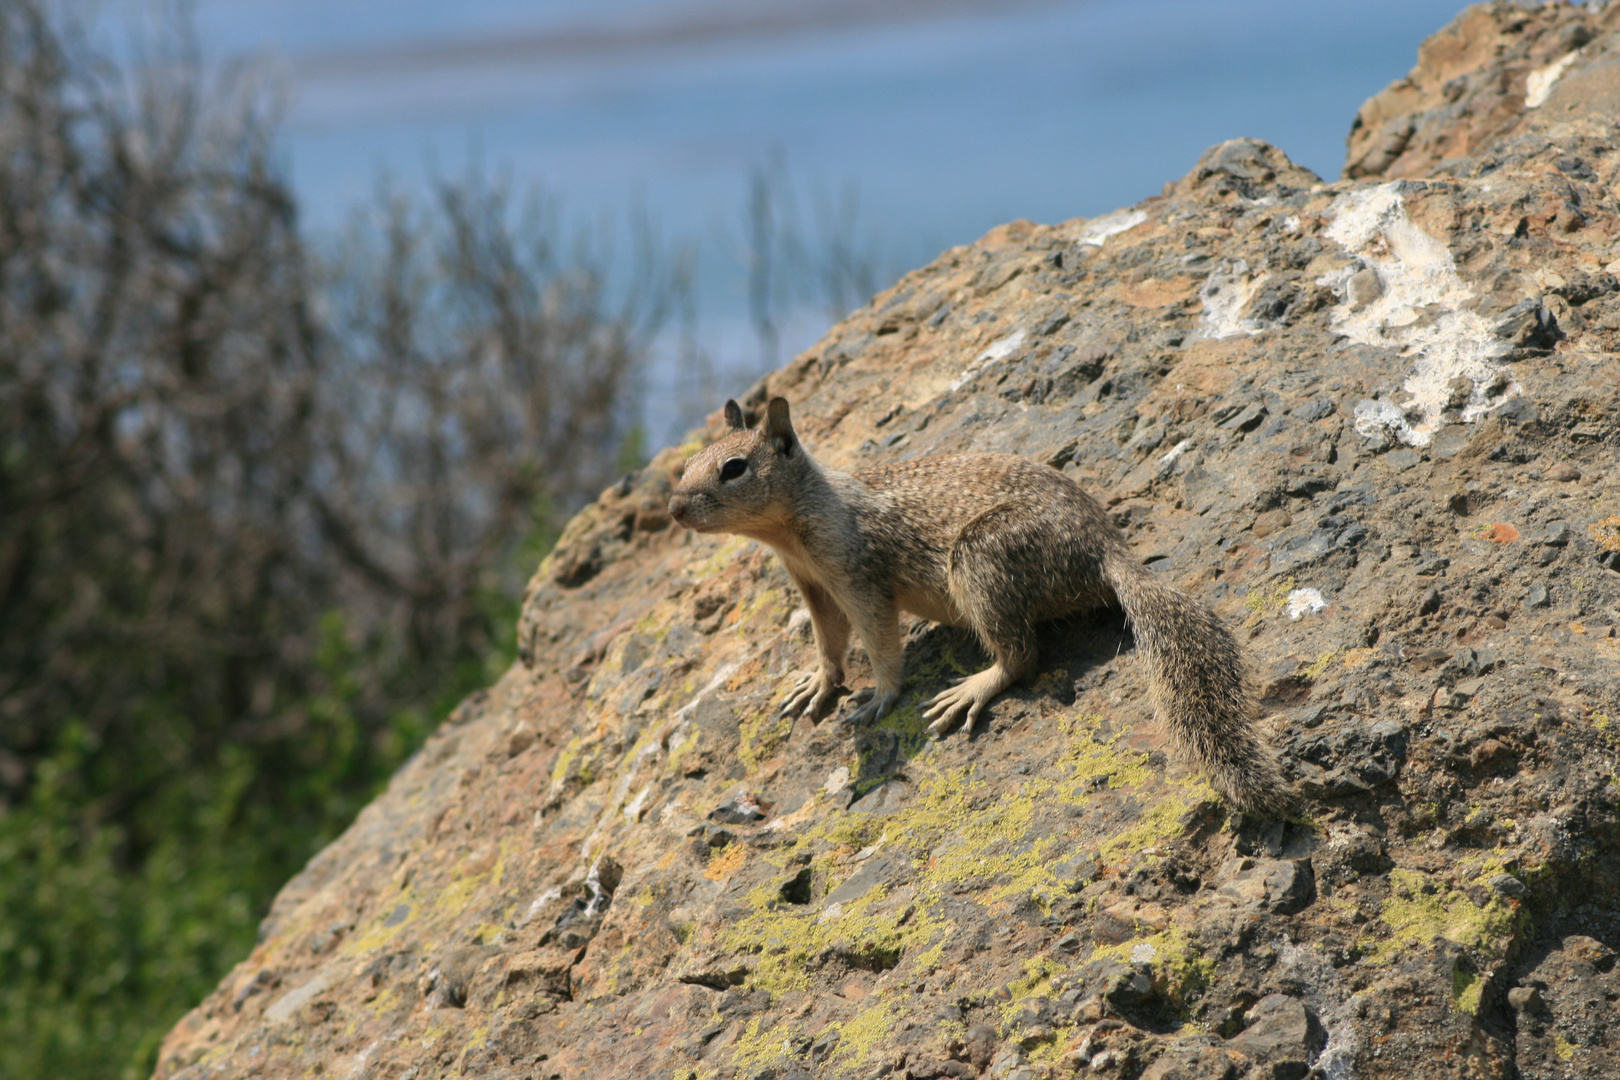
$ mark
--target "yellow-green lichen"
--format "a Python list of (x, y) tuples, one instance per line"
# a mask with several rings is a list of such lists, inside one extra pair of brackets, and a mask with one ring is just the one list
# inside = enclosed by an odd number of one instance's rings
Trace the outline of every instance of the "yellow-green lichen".
[(797, 1032), (791, 1025), (782, 1022), (774, 1023), (764, 1031), (760, 1031), (763, 1021), (761, 1017), (755, 1016), (745, 1025), (731, 1049), (732, 1065), (744, 1075), (751, 1075), (791, 1054), (790, 1038)]
[(670, 632), (680, 621), (675, 615), (678, 604), (665, 599), (632, 624), (631, 633), (621, 635), (613, 641), (613, 649), (619, 652), (619, 663), (615, 665), (622, 670), (622, 652), (633, 637), (642, 636), (651, 638), (654, 645), (662, 644)]
[(1118, 945), (1097, 947), (1092, 954), (1093, 959), (1110, 958), (1123, 962), (1135, 962), (1144, 955), (1152, 966), (1155, 986), (1161, 996), (1179, 1008), (1183, 1007), (1191, 996), (1212, 982), (1218, 966), (1177, 927), (1170, 927), (1163, 930), (1139, 935)]
[(1474, 972), (1459, 964), (1454, 967), (1452, 977), (1452, 998), (1454, 1006), (1461, 1012), (1471, 1015), (1477, 1015), (1485, 982)]
[(1034, 997), (1050, 997), (1050, 984), (1054, 976), (1068, 970), (1068, 966), (1051, 958), (1028, 959), (1023, 963), (1024, 974), (1006, 985), (1011, 998), (1000, 1007), (1001, 1018), (1004, 1024), (1011, 1022), (1027, 999)]
[(791, 733), (795, 717), (783, 716), (775, 706), (771, 705), (744, 718), (739, 724), (739, 742), (738, 753), (750, 772), (756, 771), (764, 762), (769, 761), (786, 742)]
[[(1155, 802), (1131, 828), (1110, 838), (1099, 847), (1099, 853), (1105, 861), (1110, 861), (1132, 852), (1139, 852), (1154, 846), (1160, 841), (1169, 839), (1181, 834), (1184, 820), (1195, 804), (1195, 799), (1170, 796)], [(1207, 797), (1214, 793), (1203, 781), (1189, 784), (1200, 796)]]
[(751, 543), (746, 537), (733, 535), (721, 544), (714, 554), (700, 562), (689, 571), (689, 576), (694, 580), (703, 581), (716, 576), (728, 568), (736, 561), (736, 557)]
[(948, 934), (950, 922), (933, 914), (933, 903), (892, 899), (888, 884), (877, 883), (862, 896), (833, 908), (778, 903), (779, 891), (768, 884), (750, 891), (751, 914), (734, 921), (721, 940), (726, 948), (757, 954), (749, 985), (776, 993), (810, 988), (809, 967), (830, 951), (838, 951), (879, 968), (893, 967), (908, 955), (915, 970), (925, 971), (929, 947)]
[(432, 906), (435, 911), (458, 915), (467, 908), (473, 896), (486, 884), (497, 884), (504, 871), (504, 859), (497, 859), (493, 865), (487, 869), (475, 872), (463, 872), (452, 876), (451, 880), (433, 893)]
[(868, 846), (880, 837), (883, 823), (872, 815), (850, 814), (834, 819), (821, 830), (821, 835), (832, 844), (858, 850)]
[[(679, 776), (680, 772), (680, 763), (684, 756), (698, 745), (702, 734), (697, 725), (686, 722), (684, 730), (679, 726), (660, 734), (668, 739), (664, 770), (666, 774)], [(694, 689), (685, 691), (685, 696), (690, 697)]]
[[(862, 866), (848, 858), (852, 851), (877, 845), (896, 863), (892, 880), (875, 882), (862, 896), (833, 905), (787, 903), (781, 898), (781, 875), (764, 875), (747, 892), (748, 913), (730, 922), (715, 944), (753, 957), (749, 985), (775, 994), (810, 989), (814, 971), (831, 955), (870, 971), (892, 971), (901, 979), (921, 977), (939, 966), (954, 928), (941, 901), (965, 883), (977, 885), (983, 901), (993, 906), (1027, 896), (1046, 909), (1072, 888), (1072, 872), (1063, 865), (1079, 854), (1064, 808), (1090, 805), (1100, 790), (1149, 784), (1153, 776), (1144, 752), (1126, 748), (1098, 716), (1074, 715), (1058, 721), (1068, 737), (1058, 768), (1005, 785), (977, 777), (972, 767), (934, 772), (928, 755), (911, 757), (913, 795), (883, 817), (834, 810), (781, 849), (757, 853), (759, 859), (782, 870), (808, 865), (822, 896)], [(1120, 857), (1180, 834), (1188, 810), (1208, 793), (1204, 784), (1172, 781), (1171, 788), (1117, 835), (1103, 837), (1096, 854), (1103, 858)], [(1173, 994), (1179, 995), (1206, 976), (1208, 964), (1175, 933), (1163, 932), (1131, 944), (1152, 943)], [(865, 1032), (887, 1030), (885, 1002), (840, 1025), (842, 1056), (859, 1055)], [(782, 1035), (756, 1026), (745, 1032), (742, 1058), (764, 1064)], [(1013, 989), (1022, 996), (1041, 992), (1061, 965), (1051, 960), (1038, 962)], [(721, 879), (742, 871), (743, 848), (716, 852), (707, 873)], [(913, 705), (885, 719), (903, 738), (923, 731)], [(747, 731), (743, 741), (753, 743), (759, 735)]]
[(1302, 673), (1309, 679), (1313, 681), (1319, 678), (1340, 658), (1341, 654), (1339, 650), (1329, 650), (1320, 654), (1316, 661), (1304, 668)]
[(1248, 622), (1251, 626), (1267, 615), (1281, 610), (1286, 605), (1288, 596), (1296, 587), (1296, 579), (1290, 575), (1249, 591), (1244, 600), (1244, 606), (1251, 613)]
[[(1100, 787), (1142, 786), (1150, 779), (1146, 753), (1118, 748), (1119, 733), (1104, 735), (1101, 718), (1079, 714), (1061, 723), (1069, 737), (1055, 777), (1031, 777), (1011, 791), (992, 792), (985, 781), (974, 779), (970, 769), (948, 770), (922, 782), (916, 796), (887, 823), (889, 835), (902, 838), (912, 850), (930, 852), (920, 874), (920, 884), (937, 888), (981, 881), (987, 888), (986, 899), (992, 902), (1027, 893), (1045, 909), (1070, 886), (1057, 864), (1075, 854), (1072, 837), (1059, 833), (1031, 838), (1039, 812), (1048, 808), (1086, 805)], [(1103, 841), (1098, 853), (1108, 858), (1144, 848), (1180, 833), (1185, 812), (1208, 791), (1200, 781), (1178, 784), (1189, 794), (1164, 796), (1128, 829)]]
[(840, 1037), (833, 1061), (868, 1061), (874, 1048), (880, 1040), (889, 1035), (903, 1011), (902, 1003), (894, 1000), (887, 1000), (869, 1008), (852, 1019), (837, 1025)]
[(488, 1040), (489, 1026), (485, 1023), (473, 1029), (469, 1034), (461, 1049), (460, 1053), (464, 1057), (467, 1052), (485, 1046)]
[(580, 753), (585, 741), (584, 736), (574, 736), (558, 754), (553, 766), (550, 779), (553, 787), (560, 787), (566, 778), (573, 763)]
[[(1484, 905), (1479, 905), (1466, 893), (1420, 871), (1398, 868), (1390, 872), (1391, 895), (1384, 903), (1379, 917), (1391, 930), (1389, 938), (1371, 944), (1373, 959), (1381, 963), (1393, 960), (1411, 948), (1430, 946), (1438, 938), (1460, 946), (1485, 963), (1503, 959), (1524, 917), (1515, 902), (1486, 887)], [(1477, 974), (1461, 966), (1453, 974), (1452, 999), (1459, 1012), (1476, 1012), (1483, 987)], [(1480, 860), (1463, 869), (1473, 884), (1482, 885), (1504, 869), (1498, 860)]]
[(773, 587), (763, 587), (739, 601), (729, 619), (730, 624), (737, 625), (756, 620), (770, 626), (780, 625), (797, 600), (797, 593), (792, 594), (792, 599), (784, 589)]
[(400, 1005), (400, 996), (395, 986), (384, 986), (375, 997), (365, 1004), (374, 1016), (380, 1016), (392, 1011)]
[[(410, 888), (406, 888), (390, 903), (384, 905), (363, 933), (348, 938), (339, 949), (342, 954), (360, 956), (380, 948), (396, 936), (403, 928), (415, 920), (420, 912), (421, 905)], [(395, 914), (402, 907), (406, 910), (396, 919)]]

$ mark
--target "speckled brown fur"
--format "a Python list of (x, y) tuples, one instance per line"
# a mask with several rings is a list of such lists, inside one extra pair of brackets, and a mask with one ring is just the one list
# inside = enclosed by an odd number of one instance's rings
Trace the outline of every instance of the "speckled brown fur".
[(1257, 738), (1242, 651), (1218, 617), (1205, 606), (1161, 580), (1131, 557), (1118, 532), (1095, 501), (1059, 471), (1008, 454), (972, 454), (922, 458), (847, 475), (818, 465), (798, 441), (785, 399), (775, 398), (761, 427), (749, 431), (735, 402), (726, 402), (727, 434), (689, 460), (669, 507), (676, 520), (697, 531), (735, 533), (759, 539), (776, 549), (809, 608), (821, 662), (784, 703), (784, 711), (823, 715), (836, 701), (851, 631), (860, 636), (872, 660), (876, 689), (850, 720), (875, 720), (893, 706), (901, 687), (900, 610), (976, 631), (995, 660), (991, 667), (938, 694), (926, 707), (932, 733), (942, 734), (963, 717), (970, 730), (987, 703), (1034, 667), (1039, 622), (1116, 602), (1125, 610), (1148, 664), (1154, 706), (1174, 738), (1233, 804), (1252, 811), (1283, 812), (1293, 801), (1268, 748)]

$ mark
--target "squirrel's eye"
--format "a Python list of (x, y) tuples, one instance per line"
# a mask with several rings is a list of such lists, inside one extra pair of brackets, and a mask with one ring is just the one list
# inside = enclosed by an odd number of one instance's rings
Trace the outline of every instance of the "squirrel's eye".
[(723, 465), (720, 471), (720, 481), (726, 481), (735, 479), (743, 475), (747, 467), (746, 459), (738, 457), (727, 460)]

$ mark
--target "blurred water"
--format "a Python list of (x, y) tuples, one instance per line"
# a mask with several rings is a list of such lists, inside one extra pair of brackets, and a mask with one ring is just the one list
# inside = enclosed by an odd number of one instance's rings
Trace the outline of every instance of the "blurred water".
[[(201, 39), (210, 57), (267, 54), (287, 81), (289, 167), (311, 225), (327, 229), (374, 192), (382, 169), (407, 186), (473, 168), (506, 170), (518, 183), (543, 182), (580, 218), (619, 213), (638, 201), (668, 236), (701, 239), (700, 295), (705, 341), (722, 363), (758, 367), (746, 329), (744, 279), (738, 260), (749, 170), (776, 156), (805, 193), (857, 186), (866, 240), (882, 246), (895, 269), (913, 266), (1008, 219), (1056, 221), (1134, 203), (1185, 172), (1208, 145), (1235, 136), (1263, 137), (1326, 178), (1336, 176), (1356, 106), (1413, 66), (1418, 44), (1459, 10), (1456, 0), (1363, 0), (1351, 4), (1280, 0), (1074, 0), (1070, 2), (955, 0), (459, 0), (195, 0)], [(805, 311), (789, 330), (785, 353), (809, 343), (826, 325), (821, 311)]]

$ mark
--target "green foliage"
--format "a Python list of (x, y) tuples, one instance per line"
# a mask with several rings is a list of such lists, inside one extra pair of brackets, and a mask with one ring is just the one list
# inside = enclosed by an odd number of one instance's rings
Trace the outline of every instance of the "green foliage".
[[(145, 1077), (151, 1074), (162, 1037), (253, 946), (256, 924), (279, 887), (318, 849), (337, 835), (459, 699), (497, 676), (515, 656), (516, 598), (490, 589), (477, 599), (493, 648), (446, 665), (429, 706), (396, 708), (381, 729), (364, 721), (362, 698), (393, 650), (382, 640), (355, 644), (339, 612), (323, 618), (317, 658), (321, 688), (294, 710), (304, 721), (294, 736), (271, 745), (224, 744), (209, 762), (113, 761), (100, 754), (81, 723), (63, 728), (48, 759), (38, 762), (25, 800), (0, 812), (0, 1077)], [(136, 771), (149, 789), (130, 822), (100, 818), (113, 770)], [(536, 528), (519, 550), (520, 561), (531, 567), (554, 538), (549, 529)]]
[(629, 473), (638, 471), (646, 465), (650, 459), (647, 444), (646, 430), (639, 423), (631, 425), (620, 444), (616, 462), (620, 473)]
[(166, 1030), (252, 948), (256, 923), (281, 884), (344, 828), (452, 706), (510, 664), (521, 588), (567, 512), (603, 487), (620, 461), (644, 462), (645, 441), (627, 427), (635, 372), (678, 283), (655, 265), (623, 299), (609, 297), (600, 268), (569, 252), (548, 215), (522, 213), (503, 188), (446, 182), (430, 200), (388, 199), (358, 220), (340, 257), (310, 254), (274, 147), (272, 109), (253, 79), (208, 81), (181, 30), (155, 43), (148, 68), (123, 73), (54, 0), (0, 1), (0, 504), (0, 1079), (146, 1076)]
[[(250, 947), (261, 900), (284, 870), (273, 852), (247, 841), (253, 809), (240, 804), (252, 762), (238, 752), (206, 774), (176, 778), (144, 812), (148, 822), (165, 826), (136, 866), (129, 865), (135, 828), (94, 819), (95, 789), (86, 767), (91, 754), (80, 725), (65, 729), (50, 760), (38, 764), (28, 800), (0, 816), (0, 1071), (6, 1077), (148, 1076), (164, 1030)], [(297, 846), (297, 837), (282, 835), (280, 847)]]

